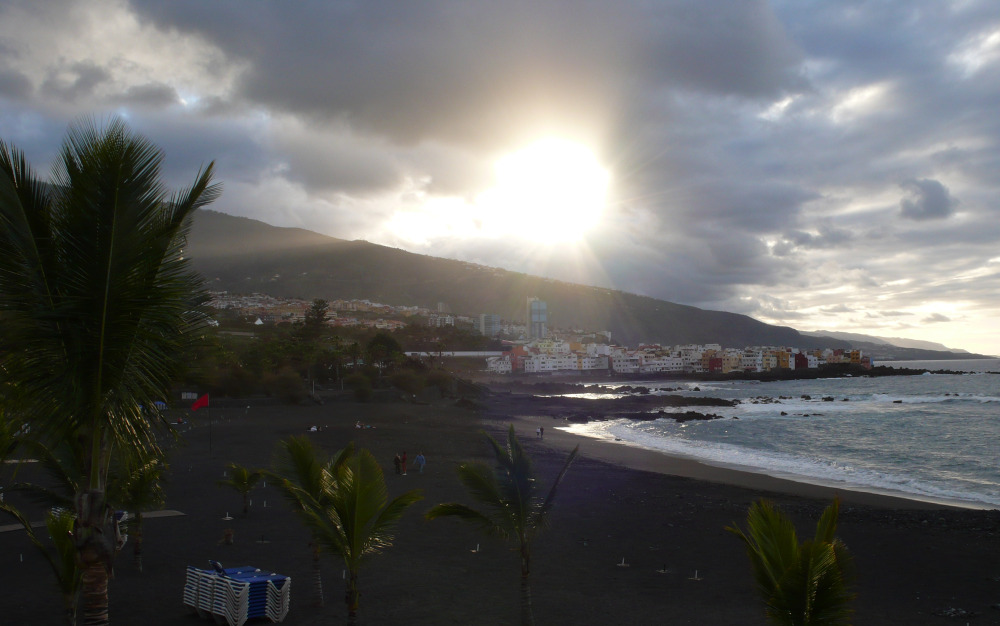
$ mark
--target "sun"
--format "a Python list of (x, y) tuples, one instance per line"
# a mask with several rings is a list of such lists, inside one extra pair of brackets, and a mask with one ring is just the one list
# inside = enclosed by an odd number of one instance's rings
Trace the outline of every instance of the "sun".
[(477, 202), (485, 209), (482, 222), (484, 232), (490, 234), (517, 234), (540, 242), (572, 242), (580, 240), (599, 223), (604, 207), (610, 177), (608, 171), (602, 167), (592, 151), (583, 145), (562, 139), (548, 138), (502, 157), (495, 163), (495, 186), (480, 196)]

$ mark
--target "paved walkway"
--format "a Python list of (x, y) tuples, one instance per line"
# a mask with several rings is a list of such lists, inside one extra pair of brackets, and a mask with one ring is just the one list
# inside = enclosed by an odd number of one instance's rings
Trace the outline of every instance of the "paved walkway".
[[(162, 510), (158, 511), (143, 512), (143, 518), (145, 519), (165, 517), (182, 516), (186, 514), (176, 510)], [(0, 533), (18, 530), (23, 530), (23, 526), (18, 523), (13, 524), (0, 525)], [(38, 528), (46, 526), (44, 521), (31, 522), (31, 528)]]

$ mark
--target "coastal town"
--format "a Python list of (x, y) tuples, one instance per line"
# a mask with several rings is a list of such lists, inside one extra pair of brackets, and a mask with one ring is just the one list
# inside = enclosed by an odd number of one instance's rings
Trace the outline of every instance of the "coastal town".
[[(413, 324), (421, 324), (430, 328), (463, 327), (495, 340), (496, 350), (474, 351), (447, 350), (442, 355), (485, 358), (485, 370), (493, 374), (600, 373), (630, 374), (764, 372), (779, 370), (815, 369), (825, 364), (851, 364), (870, 369), (872, 360), (860, 350), (823, 348), (807, 350), (784, 346), (758, 346), (726, 347), (716, 343), (665, 346), (651, 343), (632, 347), (613, 344), (611, 331), (551, 328), (546, 302), (529, 296), (525, 304), (525, 323), (503, 320), (498, 314), (482, 313), (478, 317), (451, 314), (446, 304), (440, 302), (436, 309), (416, 306), (396, 306), (364, 300), (333, 300), (328, 302), (327, 324), (333, 327), (396, 331)], [(313, 302), (300, 299), (278, 298), (262, 294), (237, 295), (215, 291), (208, 305), (221, 312), (251, 318), (254, 325), (291, 324), (303, 321)], [(409, 352), (410, 356), (424, 356), (426, 352)]]

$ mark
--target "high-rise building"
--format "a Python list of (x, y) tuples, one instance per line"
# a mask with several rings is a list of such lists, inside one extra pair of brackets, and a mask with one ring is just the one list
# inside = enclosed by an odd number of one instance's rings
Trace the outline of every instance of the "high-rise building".
[(547, 303), (535, 297), (527, 297), (527, 320), (526, 329), (528, 339), (544, 339), (547, 335)]
[(494, 337), (501, 331), (501, 317), (497, 314), (484, 314), (479, 315), (479, 329), (481, 334), (487, 337)]

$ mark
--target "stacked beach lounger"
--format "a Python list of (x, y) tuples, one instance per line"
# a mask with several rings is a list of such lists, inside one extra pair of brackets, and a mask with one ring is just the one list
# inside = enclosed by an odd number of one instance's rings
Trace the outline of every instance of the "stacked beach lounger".
[(291, 578), (279, 574), (263, 572), (259, 569), (248, 566), (233, 568), (223, 568), (216, 562), (211, 562), (213, 569), (204, 570), (188, 566), (183, 598), (184, 604), (192, 608), (202, 617), (212, 617), (220, 622), (224, 620), (231, 626), (240, 626), (252, 618), (266, 618), (273, 622), (282, 622), (289, 611), (290, 590)]

